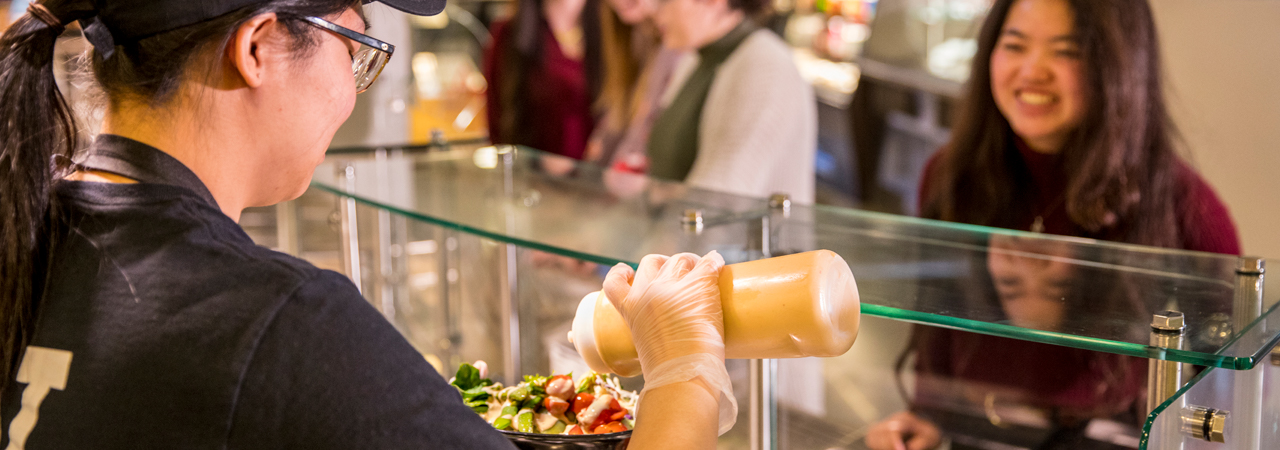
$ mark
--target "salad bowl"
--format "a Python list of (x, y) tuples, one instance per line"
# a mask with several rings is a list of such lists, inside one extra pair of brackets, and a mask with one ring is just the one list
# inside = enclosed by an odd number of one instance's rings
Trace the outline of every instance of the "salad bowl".
[(625, 450), (628, 445), (632, 431), (603, 434), (563, 435), (557, 435), (541, 434), (502, 430), (501, 433), (514, 443), (517, 448), (524, 450)]

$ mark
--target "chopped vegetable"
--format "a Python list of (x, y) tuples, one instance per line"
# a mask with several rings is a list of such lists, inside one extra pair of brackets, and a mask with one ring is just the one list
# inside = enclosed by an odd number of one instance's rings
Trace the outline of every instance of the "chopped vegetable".
[[(475, 366), (463, 363), (459, 368), (454, 378), (450, 380), (450, 384), (456, 387), (462, 396), (465, 404), (479, 414), (488, 412), (491, 393), (486, 389), (494, 384), (490, 379), (482, 378), (481, 371)], [(481, 360), (476, 364), (483, 365)]]
[[(607, 412), (607, 408), (613, 400), (613, 397), (608, 394), (603, 394), (594, 399), (587, 408), (578, 413), (578, 419), (580, 424), (589, 424), (588, 429), (593, 430), (603, 423), (603, 419), (608, 419), (603, 413)], [(579, 402), (575, 400), (575, 410)], [(579, 394), (579, 396), (584, 396), (590, 394)]]
[(516, 417), (517, 431), (527, 433), (531, 433), (535, 432), (533, 417), (535, 413), (530, 409), (522, 409), (517, 413)]
[(511, 390), (507, 395), (509, 399), (513, 401), (522, 402), (528, 398), (530, 394), (530, 388), (526, 385), (519, 385)]
[(590, 392), (595, 385), (600, 383), (596, 378), (601, 376), (593, 372), (584, 377), (580, 383), (576, 393)]
[(549, 428), (541, 431), (544, 434), (565, 434), (566, 426), (564, 422), (557, 421), (556, 423)]
[(581, 415), (582, 411), (588, 408), (594, 401), (594, 395), (587, 393), (579, 393), (574, 397), (572, 409), (575, 414)]
[(546, 391), (548, 395), (564, 400), (567, 400), (575, 394), (572, 379), (567, 376), (562, 375), (553, 377), (546, 383)]
[(496, 429), (503, 430), (510, 427), (513, 419), (518, 410), (515, 404), (508, 401), (502, 408), (501, 415), (492, 423)]
[(450, 383), (461, 390), (465, 390), (480, 386), (486, 386), (492, 384), (491, 380), (481, 378), (479, 369), (472, 365), (464, 363), (459, 368), (455, 376)]
[(462, 364), (450, 383), (458, 389), (465, 404), (498, 429), (528, 433), (555, 434), (599, 434), (623, 432), (634, 428), (634, 411), (639, 398), (635, 392), (623, 390), (614, 377), (592, 373), (584, 377), (576, 386), (571, 375), (555, 375), (551, 376), (531, 375), (523, 377), (524, 381), (514, 386), (507, 387), (486, 378), (487, 367), (479, 360), (476, 364)]
[(545, 433), (548, 430), (552, 428), (558, 423), (562, 423), (558, 418), (545, 412), (539, 412), (534, 417), (534, 425), (540, 430)]
[(548, 377), (537, 375), (525, 375), (524, 378), (524, 383), (533, 386), (545, 386), (548, 380)]
[(603, 424), (593, 429), (593, 434), (603, 434), (627, 431), (627, 428), (620, 423), (615, 421), (616, 422), (610, 422), (606, 424)]
[(569, 409), (570, 405), (568, 402), (562, 399), (554, 397), (548, 397), (543, 401), (544, 409), (551, 415), (564, 422), (569, 422), (568, 418), (565, 416), (565, 412)]

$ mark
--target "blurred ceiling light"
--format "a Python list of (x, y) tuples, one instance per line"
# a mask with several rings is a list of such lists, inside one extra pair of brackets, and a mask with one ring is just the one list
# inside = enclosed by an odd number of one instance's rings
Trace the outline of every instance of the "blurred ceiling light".
[(487, 146), (477, 149), (473, 154), (473, 162), (478, 168), (485, 169), (493, 169), (497, 167), (498, 161), (498, 151), (496, 147), (492, 146)]
[(412, 16), (410, 20), (414, 26), (424, 29), (443, 29), (447, 27), (449, 23), (449, 17), (447, 11), (446, 11), (434, 16)]
[(471, 125), (484, 103), (483, 99), (478, 97), (471, 100), (458, 115), (453, 123), (454, 128), (460, 131), (465, 130)]
[(419, 98), (426, 99), (434, 99), (440, 97), (443, 91), (443, 87), (439, 72), (439, 62), (436, 54), (429, 52), (419, 52), (414, 55), (412, 59), (412, 69), (416, 83)]

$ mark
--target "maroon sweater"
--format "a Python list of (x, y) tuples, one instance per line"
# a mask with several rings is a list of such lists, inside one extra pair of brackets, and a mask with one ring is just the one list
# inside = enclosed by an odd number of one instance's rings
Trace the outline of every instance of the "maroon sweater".
[[(1085, 418), (1114, 416), (1139, 407), (1145, 403), (1146, 359), (1116, 355), (953, 330), (927, 329), (917, 347), (921, 354), (918, 364), (917, 402), (932, 403), (960, 398), (981, 402), (988, 395), (995, 392), (997, 402), (1027, 404), (1052, 410), (1063, 417)], [(1180, 159), (1177, 168), (1178, 216), (1183, 237), (1181, 249), (1239, 255), (1240, 246), (1235, 227), (1225, 206), (1205, 181)], [(1061, 167), (1061, 156), (1037, 153), (1020, 144), (1020, 152), (1040, 192), (1033, 209), (1041, 212), (1046, 233), (1073, 236), (1085, 236), (1085, 230), (1071, 220), (1061, 199), (1068, 181)], [(922, 182), (920, 204), (924, 206), (938, 158), (936, 154), (927, 164)], [(1018, 228), (1030, 230), (1032, 218)]]
[(501, 54), (509, 46), (514, 44), (511, 35), (511, 28), (506, 21), (494, 24), (492, 45), (486, 50), (484, 73), (488, 82), (487, 99), (487, 114), (491, 143), (522, 145), (578, 159), (582, 159), (595, 123), (591, 110), (591, 100), (583, 61), (568, 58), (562, 51), (550, 29), (545, 29), (541, 36), (542, 58), (539, 66), (524, 69), (525, 82), (523, 95), (528, 102), (524, 111), (513, 111), (520, 116), (517, 122), (522, 129), (518, 136), (504, 136), (501, 131), (500, 119), (504, 113), (509, 113), (501, 103), (500, 94), (503, 79), (512, 69), (503, 65)]

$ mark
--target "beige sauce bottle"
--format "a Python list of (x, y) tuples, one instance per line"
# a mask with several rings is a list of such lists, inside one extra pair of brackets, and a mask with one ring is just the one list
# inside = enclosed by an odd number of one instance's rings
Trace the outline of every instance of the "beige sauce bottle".
[[(827, 250), (809, 252), (729, 265), (722, 270), (719, 280), (725, 327), (726, 357), (732, 359), (754, 359), (840, 356), (852, 347), (859, 327), (860, 303), (856, 284), (848, 265), (839, 255)], [(601, 292), (586, 295), (579, 306), (568, 337), (592, 370), (603, 373), (615, 373), (621, 376), (635, 376), (641, 373), (638, 357), (630, 331), (619, 313)]]

